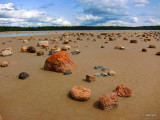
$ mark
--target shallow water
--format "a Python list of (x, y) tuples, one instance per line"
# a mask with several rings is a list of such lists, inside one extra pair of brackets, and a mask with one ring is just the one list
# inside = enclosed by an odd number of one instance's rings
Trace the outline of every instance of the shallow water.
[[(70, 51), (67, 52), (75, 62), (76, 66), (73, 71), (73, 75), (64, 76), (64, 74), (42, 70), (48, 53), (49, 52), (37, 47), (36, 48), (45, 52), (45, 56), (36, 56), (36, 54), (22, 53), (20, 51), (21, 46), (25, 45), (29, 46), (32, 45), (36, 47), (38, 41), (32, 40), (25, 44), (21, 40), (9, 38), (0, 38), (0, 42), (6, 42), (6, 44), (0, 44), (0, 48), (12, 47), (14, 53), (12, 56), (4, 57), (0, 57), (0, 62), (4, 60), (8, 61), (12, 64), (5, 68), (0, 68), (0, 84), (1, 88), (0, 93), (0, 114), (3, 116), (4, 120), (156, 120), (160, 119), (160, 91), (159, 87), (160, 79), (160, 68), (159, 70), (160, 62), (160, 57), (155, 55), (155, 52), (160, 50), (159, 42), (155, 40), (155, 39), (149, 42), (145, 42), (138, 39), (138, 44), (130, 44), (129, 41), (124, 41), (120, 38), (115, 41), (104, 44), (104, 39), (95, 42), (87, 41), (85, 37), (82, 37), (84, 41), (78, 41), (78, 43), (70, 43), (70, 45), (78, 45), (82, 46), (78, 49), (82, 52), (78, 55), (71, 55)], [(119, 97), (119, 106), (109, 111), (104, 111), (98, 108), (97, 100), (104, 94), (112, 92), (120, 82), (133, 89), (132, 97), (124, 98)], [(81, 102), (71, 99), (68, 93), (74, 85), (82, 85), (90, 89), (91, 89), (91, 98), (85, 102)], [(93, 69), (95, 65), (102, 65), (112, 70), (116, 71), (117, 75), (110, 77), (98, 77), (95, 82), (89, 83), (84, 81), (86, 74), (94, 74), (101, 71)], [(29, 78), (25, 80), (19, 80), (17, 77), (20, 72), (26, 72), (30, 74)], [(148, 52), (143, 54), (140, 49), (145, 48), (151, 43), (157, 44), (157, 49), (151, 49), (147, 48)], [(115, 50), (114, 46), (118, 44), (125, 46), (126, 50)], [(156, 114), (156, 117), (144, 117), (143, 114)], [(37, 38), (44, 38), (52, 36), (37, 36)], [(59, 42), (59, 46), (63, 46), (62, 42)], [(105, 48), (100, 48), (101, 44), (105, 46)], [(50, 44), (52, 48), (56, 44)], [(70, 39), (74, 40), (76, 38), (72, 37)], [(7, 42), (7, 40), (12, 40), (12, 42)], [(27, 36), (22, 38), (27, 39)], [(83, 47), (87, 45), (90, 47)]]

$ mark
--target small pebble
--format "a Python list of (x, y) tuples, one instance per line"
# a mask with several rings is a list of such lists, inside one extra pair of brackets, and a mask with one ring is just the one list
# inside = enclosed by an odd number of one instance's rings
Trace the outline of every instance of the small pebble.
[(64, 75), (69, 75), (73, 73), (70, 71), (66, 71), (68, 72), (64, 72)]

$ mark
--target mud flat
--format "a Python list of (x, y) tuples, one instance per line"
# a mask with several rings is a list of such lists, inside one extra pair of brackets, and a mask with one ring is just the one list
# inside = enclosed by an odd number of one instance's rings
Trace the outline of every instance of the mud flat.
[[(66, 35), (62, 37), (63, 34), (55, 34), (31, 36), (9, 37), (0, 37), (0, 46), (1, 50), (10, 47), (14, 53), (10, 56), (0, 56), (0, 62), (7, 61), (9, 65), (6, 67), (0, 67), (0, 113), (4, 120), (143, 120), (141, 119), (151, 120), (160, 119), (160, 91), (159, 87), (160, 79), (160, 56), (156, 55), (156, 52), (160, 51), (160, 31), (148, 32), (118, 32), (101, 34), (102, 32), (95, 31), (93, 32), (88, 32), (80, 34), (81, 32), (66, 33)], [(51, 71), (44, 70), (44, 65), (49, 53), (50, 49), (56, 45), (61, 48), (67, 44), (63, 44), (65, 40), (69, 40), (68, 46), (72, 46), (70, 50), (64, 51), (72, 58), (76, 65), (72, 71), (72, 74), (68, 75)], [(99, 97), (105, 94), (112, 92), (118, 84), (124, 84), (132, 89), (132, 95), (126, 98), (118, 97), (119, 101), (119, 105), (113, 109), (108, 111), (104, 111), (99, 108), (98, 103)], [(73, 86), (83, 86), (91, 90), (91, 95), (89, 100), (81, 102), (75, 100), (70, 97), (69, 92)], [(100, 65), (115, 71), (117, 75), (104, 77), (102, 76), (96, 77), (96, 80), (92, 82), (88, 82), (84, 80), (87, 74), (93, 75), (100, 72), (100, 69), (95, 70), (93, 66)], [(43, 51), (45, 55), (39, 56), (35, 53), (21, 52), (22, 46), (34, 46), (37, 51)], [(49, 44), (49, 48), (45, 49), (36, 45), (39, 40), (46, 40)], [(22, 72), (25, 72), (29, 74), (28, 78), (24, 80), (18, 79), (18, 75)], [(79, 49), (80, 53), (73, 55), (71, 52)], [(157, 48), (149, 48), (150, 44), (155, 45)], [(138, 43), (130, 43), (131, 40), (136, 40)], [(147, 49), (147, 52), (142, 52), (143, 48)], [(112, 41), (110, 37), (115, 38)], [(124, 47), (121, 50), (119, 46)], [(24, 40), (28, 40), (28, 42), (24, 42)], [(127, 39), (123, 40), (125, 36)]]

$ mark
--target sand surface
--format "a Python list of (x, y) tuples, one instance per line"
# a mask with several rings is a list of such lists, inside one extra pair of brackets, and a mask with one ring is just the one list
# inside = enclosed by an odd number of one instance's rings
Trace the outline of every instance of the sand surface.
[[(108, 38), (104, 39), (104, 35), (101, 40), (95, 36), (87, 40), (88, 36), (81, 36), (82, 41), (76, 40), (77, 36), (72, 36), (63, 39), (69, 39), (77, 42), (70, 42), (69, 45), (79, 45), (80, 54), (76, 55), (72, 55), (70, 52), (76, 48), (66, 51), (76, 64), (76, 67), (72, 70), (73, 74), (66, 76), (61, 73), (58, 73), (50, 71), (46, 71), (43, 69), (45, 61), (48, 56), (49, 51), (37, 46), (38, 40), (31, 40), (26, 44), (22, 42), (24, 39), (28, 39), (32, 36), (16, 37), (0, 37), (0, 48), (3, 49), (11, 46), (14, 55), (5, 57), (0, 56), (0, 62), (5, 61), (9, 61), (9, 66), (4, 68), (0, 67), (0, 113), (5, 120), (160, 120), (160, 91), (159, 87), (160, 83), (160, 56), (155, 55), (156, 52), (160, 51), (160, 41), (156, 41), (160, 36), (150, 37), (152, 41), (144, 42), (144, 38), (136, 36), (142, 34), (142, 32), (135, 34), (131, 32), (123, 32), (120, 37), (116, 36), (116, 41), (109, 41), (109, 43), (103, 43), (108, 40)], [(115, 108), (109, 111), (104, 111), (98, 108), (97, 102), (102, 95), (113, 91), (120, 82), (132, 89), (133, 93), (130, 97), (126, 98), (119, 97), (119, 105)], [(90, 89), (91, 91), (91, 97), (88, 101), (82, 102), (76, 101), (70, 98), (68, 94), (71, 88), (76, 85), (81, 85)], [(102, 65), (113, 70), (117, 73), (116, 76), (102, 77), (97, 77), (96, 81), (89, 83), (84, 80), (87, 74), (94, 74), (101, 71), (93, 69), (95, 65)], [(23, 45), (30, 46), (30, 45), (34, 46), (39, 50), (44, 51), (45, 55), (41, 56), (37, 56), (36, 53), (23, 53), (19, 51)], [(30, 74), (29, 78), (25, 80), (18, 79), (19, 72), (26, 72)], [(50, 38), (62, 36), (60, 34), (56, 34), (52, 35), (34, 36), (36, 38)], [(117, 45), (123, 45), (127, 50), (117, 50), (113, 48)], [(156, 114), (156, 117), (147, 117), (142, 115), (145, 114)], [(132, 44), (128, 41), (135, 39), (139, 42), (136, 44)], [(155, 44), (157, 48), (147, 48), (149, 44)], [(64, 46), (63, 41), (58, 40), (58, 46)], [(51, 49), (56, 43), (49, 41)], [(149, 52), (141, 52), (142, 48), (146, 48)], [(122, 37), (126, 36), (129, 40), (124, 41)], [(105, 46), (105, 48), (101, 48), (101, 44)], [(101, 33), (93, 32), (96, 35)], [(93, 43), (94, 38), (97, 40)], [(130, 37), (132, 33), (134, 37)], [(5, 44), (1, 43), (5, 42)]]

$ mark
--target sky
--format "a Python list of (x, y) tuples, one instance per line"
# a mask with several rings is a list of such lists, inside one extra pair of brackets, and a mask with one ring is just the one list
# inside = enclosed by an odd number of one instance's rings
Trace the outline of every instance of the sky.
[(27, 27), (28, 26), (80, 26), (78, 25), (85, 26), (143, 26), (156, 25), (160, 25), (160, 0), (0, 0), (0, 26), (23, 26)]

